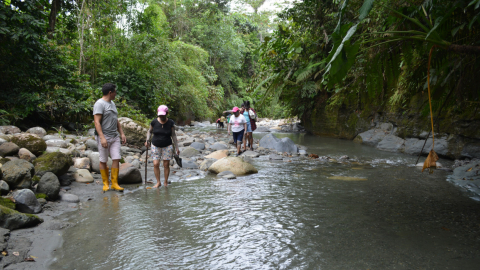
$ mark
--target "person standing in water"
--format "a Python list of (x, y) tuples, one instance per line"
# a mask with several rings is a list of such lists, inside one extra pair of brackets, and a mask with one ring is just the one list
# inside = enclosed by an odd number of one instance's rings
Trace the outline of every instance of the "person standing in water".
[(152, 150), (151, 153), (153, 158), (154, 168), (154, 172), (157, 182), (154, 188), (157, 188), (161, 186), (160, 179), (160, 160), (162, 160), (164, 169), (164, 186), (168, 187), (168, 180), (170, 169), (170, 161), (173, 157), (173, 148), (172, 144), (174, 143), (177, 154), (179, 156), (179, 151), (175, 129), (175, 124), (173, 120), (167, 118), (168, 114), (168, 107), (165, 105), (160, 105), (157, 110), (157, 118), (152, 121), (149, 129), (147, 132), (145, 146), (149, 147), (148, 143), (151, 132), (153, 135), (151, 146)]
[(122, 191), (125, 189), (118, 185), (119, 163), (121, 156), (120, 151), (121, 143), (126, 144), (126, 137), (120, 124), (118, 121), (118, 114), (114, 101), (117, 93), (116, 90), (116, 85), (111, 83), (105, 83), (102, 88), (103, 97), (94, 104), (93, 110), (95, 129), (95, 137), (99, 152), (99, 167), (103, 182), (103, 192), (109, 190), (109, 169), (107, 164), (109, 154), (112, 160), (111, 177), (111, 188), (118, 191)]
[(228, 135), (230, 135), (230, 129), (232, 130), (233, 134), (234, 145), (235, 144), (236, 144), (237, 150), (237, 156), (241, 154), (241, 151), (240, 151), (242, 140), (245, 134), (247, 126), (247, 123), (244, 116), (240, 114), (240, 111), (238, 107), (234, 107), (231, 111), (235, 114), (230, 117), (230, 120), (227, 126)]

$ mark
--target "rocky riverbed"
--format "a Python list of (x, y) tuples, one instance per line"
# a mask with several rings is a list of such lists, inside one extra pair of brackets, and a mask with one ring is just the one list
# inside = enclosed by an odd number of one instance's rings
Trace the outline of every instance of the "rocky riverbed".
[[(1, 196), (0, 242), (2, 250), (1, 263), (6, 269), (44, 269), (50, 264), (51, 255), (61, 243), (61, 230), (71, 225), (57, 217), (68, 211), (81, 210), (86, 201), (102, 200), (102, 185), (98, 165), (98, 150), (92, 134), (83, 136), (56, 134), (47, 135), (43, 128), (35, 127), (23, 132), (14, 126), (0, 127), (1, 178), (0, 183)], [(273, 134), (268, 134), (260, 140), (254, 140), (253, 151), (246, 151), (239, 157), (234, 157), (236, 150), (231, 137), (219, 129), (212, 129), (215, 125), (208, 122), (193, 122), (191, 127), (177, 127), (177, 135), (183, 163), (182, 169), (172, 160), (170, 179), (171, 183), (198, 178), (210, 173), (222, 178), (233, 179), (241, 175), (256, 173), (257, 169), (249, 162), (256, 157), (281, 162), (292, 162), (304, 159), (314, 159), (320, 162), (345, 163), (374, 163), (379, 161), (360, 161), (344, 156), (336, 159), (314, 153), (308, 153), (306, 148), (296, 144), (288, 138), (279, 139)], [(148, 170), (153, 170), (153, 161), (150, 156), (146, 157), (145, 147), (142, 146), (147, 131), (129, 118), (120, 118), (127, 137), (128, 146), (121, 146), (122, 156), (119, 179), (119, 183), (125, 187), (125, 193), (134, 192), (142, 187), (144, 177), (143, 172), (146, 165)], [(479, 160), (457, 162), (451, 181), (471, 192), (480, 194)], [(258, 122), (257, 132), (301, 132), (304, 128), (294, 121), (264, 119)], [(147, 179), (147, 188), (154, 184), (155, 179)]]

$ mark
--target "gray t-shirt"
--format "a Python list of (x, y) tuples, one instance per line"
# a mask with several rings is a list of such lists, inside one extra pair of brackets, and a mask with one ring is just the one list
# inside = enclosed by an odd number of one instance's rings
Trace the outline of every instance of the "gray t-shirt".
[(100, 114), (102, 115), (101, 124), (102, 130), (105, 136), (112, 138), (115, 138), (120, 135), (117, 131), (118, 113), (114, 102), (112, 101), (108, 102), (102, 99), (96, 100), (93, 110), (93, 115)]

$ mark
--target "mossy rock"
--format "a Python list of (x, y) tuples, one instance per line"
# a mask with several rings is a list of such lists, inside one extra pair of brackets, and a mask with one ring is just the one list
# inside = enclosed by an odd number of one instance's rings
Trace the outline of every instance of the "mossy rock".
[(26, 133), (21, 133), (23, 134), (16, 135), (10, 140), (21, 148), (25, 148), (30, 151), (30, 152), (36, 156), (40, 155), (46, 150), (47, 146), (46, 142), (41, 138), (35, 135)]
[(10, 159), (6, 158), (0, 158), (0, 164), (2, 164), (2, 165), (10, 161)]
[(48, 196), (46, 194), (42, 193), (39, 193), (35, 194), (36, 198), (39, 199), (43, 199), (47, 200), (48, 198)]
[(14, 210), (15, 208), (15, 203), (9, 199), (8, 198), (0, 197), (0, 205)]
[(35, 226), (44, 221), (37, 216), (32, 214), (25, 214), (4, 206), (0, 204), (0, 227), (2, 227), (11, 230)]
[(48, 153), (44, 154), (37, 158), (34, 162), (35, 170), (40, 177), (47, 172), (51, 172), (58, 176), (60, 176), (68, 172), (68, 170), (73, 164), (71, 157), (63, 153), (59, 152)]

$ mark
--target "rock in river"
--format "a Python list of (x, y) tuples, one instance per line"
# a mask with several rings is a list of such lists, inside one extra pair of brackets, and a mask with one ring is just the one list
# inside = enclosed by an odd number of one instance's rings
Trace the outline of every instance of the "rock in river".
[(248, 174), (257, 173), (258, 171), (252, 164), (245, 162), (242, 158), (234, 157), (228, 157), (219, 160), (214, 163), (210, 166), (208, 170), (213, 173), (217, 174), (224, 171), (231, 171), (236, 175), (244, 175)]
[(0, 227), (12, 230), (28, 227), (32, 227), (44, 221), (42, 219), (35, 215), (27, 215), (14, 210), (4, 206), (0, 205)]
[(35, 165), (35, 170), (40, 177), (47, 172), (51, 172), (58, 176), (60, 176), (68, 172), (69, 167), (74, 164), (73, 163), (72, 159), (67, 155), (60, 152), (54, 152), (48, 153), (42, 155), (36, 159), (34, 163)]
[(41, 212), (42, 208), (35, 195), (30, 189), (20, 189), (22, 190), (18, 190), (13, 193), (13, 197), (15, 201), (16, 206), (16, 210), (17, 210), (24, 213), (33, 214)]
[(32, 178), (35, 173), (34, 165), (22, 159), (16, 159), (18, 160), (13, 160), (6, 163), (2, 166), (3, 175), (3, 179), (9, 186), (12, 190), (16, 188), (31, 188), (31, 182)]
[(50, 172), (46, 172), (41, 178), (38, 184), (36, 192), (38, 193), (42, 193), (46, 195), (48, 200), (53, 200), (57, 199), (58, 196), (60, 191), (60, 183), (58, 178), (54, 173)]

